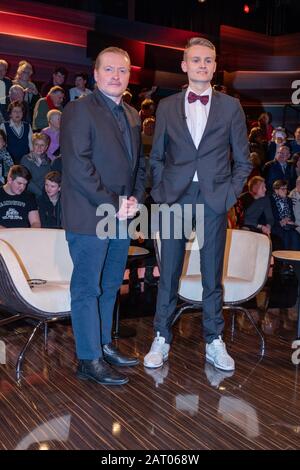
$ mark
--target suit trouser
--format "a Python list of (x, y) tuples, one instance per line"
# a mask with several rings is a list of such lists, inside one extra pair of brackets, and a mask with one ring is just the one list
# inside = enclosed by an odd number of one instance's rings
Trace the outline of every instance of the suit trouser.
[[(186, 220), (190, 215), (185, 214), (185, 222), (193, 226), (196, 230), (199, 246), (201, 247), (200, 233), (202, 233), (203, 245), (200, 251), (200, 257), (203, 291), (203, 331), (205, 343), (210, 343), (223, 333), (224, 321), (222, 312), (223, 300), (222, 274), (224, 253), (226, 238), (227, 214), (217, 214), (204, 203), (204, 217), (197, 217), (196, 204), (203, 204), (204, 202), (197, 183), (192, 183), (186, 192), (177, 203), (181, 205), (190, 204), (192, 209), (190, 213), (192, 217), (191, 221)], [(162, 210), (160, 214), (161, 256), (161, 263), (160, 278), (154, 324), (155, 333), (160, 331), (160, 335), (166, 338), (166, 342), (170, 343), (172, 339), (171, 325), (177, 303), (177, 296), (180, 278), (183, 266), (186, 245), (189, 235), (183, 233), (180, 239), (174, 238), (174, 221), (177, 217), (172, 217), (171, 222), (170, 239), (164, 239), (162, 235), (164, 211)]]
[(77, 358), (91, 360), (102, 357), (102, 344), (110, 343), (114, 308), (117, 293), (122, 283), (127, 260), (130, 239), (100, 239), (95, 235), (84, 235), (71, 232), (67, 232), (66, 236), (68, 242), (70, 254), (74, 265), (70, 286), (71, 296), (71, 311), (72, 325), (75, 339)]

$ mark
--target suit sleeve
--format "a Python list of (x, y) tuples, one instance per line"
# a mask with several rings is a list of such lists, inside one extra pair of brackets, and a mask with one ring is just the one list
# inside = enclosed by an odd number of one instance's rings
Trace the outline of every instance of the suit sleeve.
[(136, 174), (135, 187), (134, 185), (133, 195), (137, 200), (139, 203), (143, 202), (143, 199), (145, 191), (145, 161), (142, 143), (140, 137), (139, 145), (139, 149), (138, 162), (137, 164), (138, 166)]
[(164, 110), (164, 103), (160, 103), (157, 109), (155, 129), (152, 148), (150, 156), (150, 165), (153, 183), (153, 190), (161, 183), (162, 177), (165, 161), (165, 151), (167, 139), (166, 120)]
[(236, 100), (236, 106), (233, 112), (230, 131), (230, 143), (232, 148), (233, 158), (232, 183), (236, 197), (239, 197), (243, 189), (244, 184), (252, 169), (252, 166), (249, 160), (249, 146), (247, 134), (247, 130), (245, 116), (242, 108), (238, 100)]
[(117, 194), (109, 190), (103, 183), (100, 175), (93, 162), (93, 134), (94, 130), (91, 125), (86, 109), (81, 105), (85, 104), (75, 101), (69, 103), (64, 110), (62, 120), (60, 137), (61, 149), (63, 164), (63, 173), (68, 175), (66, 180), (73, 186), (76, 187), (81, 194), (88, 199), (89, 202), (96, 207), (102, 203), (112, 203), (117, 210), (119, 207), (119, 199)]

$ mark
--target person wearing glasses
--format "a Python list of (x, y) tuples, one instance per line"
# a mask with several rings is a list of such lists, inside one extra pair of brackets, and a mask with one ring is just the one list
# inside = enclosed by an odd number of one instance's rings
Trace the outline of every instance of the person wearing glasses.
[(300, 250), (300, 236), (296, 229), (295, 217), (294, 216), (292, 200), (288, 196), (288, 182), (285, 180), (276, 180), (273, 184), (273, 192), (271, 196), (271, 203), (274, 219), (274, 225), (272, 229), (272, 235), (273, 247), (274, 249), (295, 250)]

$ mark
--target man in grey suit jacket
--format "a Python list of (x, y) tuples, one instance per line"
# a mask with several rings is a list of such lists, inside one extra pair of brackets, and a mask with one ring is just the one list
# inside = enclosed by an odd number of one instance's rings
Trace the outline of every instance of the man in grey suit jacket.
[[(128, 381), (127, 377), (117, 373), (111, 366), (132, 366), (138, 363), (137, 359), (123, 356), (111, 342), (111, 334), (114, 306), (118, 289), (122, 283), (127, 258), (130, 239), (118, 237), (118, 233), (127, 229), (127, 220), (135, 215), (144, 191), (144, 164), (141, 156), (140, 123), (138, 113), (130, 106), (122, 102), (122, 95), (128, 84), (130, 72), (130, 59), (127, 52), (114, 46), (101, 51), (96, 60), (94, 75), (97, 87), (92, 94), (69, 103), (64, 110), (60, 135), (63, 166), (62, 189), (62, 218), (74, 267), (71, 282), (71, 301), (72, 323), (79, 362), (77, 376), (82, 379), (89, 379), (101, 384), (112, 385), (121, 385)], [(97, 236), (96, 232), (100, 217), (95, 213), (108, 204), (116, 212), (117, 236)]]
[[(187, 73), (189, 82), (187, 90), (162, 100), (159, 104), (153, 145), (150, 157), (153, 180), (152, 196), (155, 202), (169, 205), (176, 203), (183, 207), (186, 203), (191, 209), (189, 220), (186, 212), (184, 223), (189, 222), (191, 227), (196, 228), (198, 240), (202, 224), (203, 236), (203, 244), (200, 252), (203, 289), (203, 329), (206, 346), (206, 359), (216, 367), (227, 371), (235, 369), (234, 360), (229, 356), (222, 338), (224, 323), (222, 312), (223, 295), (222, 284), (222, 273), (224, 252), (226, 237), (227, 211), (235, 202), (251, 169), (251, 165), (248, 160), (248, 145), (245, 118), (239, 100), (213, 90), (210, 83), (216, 68), (216, 53), (214, 45), (204, 38), (192, 38), (185, 49), (182, 64), (182, 70)], [(175, 217), (171, 221), (171, 233), (169, 239), (161, 233), (161, 271), (154, 325), (156, 335), (149, 352), (144, 359), (144, 365), (151, 368), (160, 367), (168, 357), (172, 336), (171, 329), (172, 319), (176, 306), (179, 281), (182, 270), (186, 243), (188, 236), (185, 232), (178, 239), (178, 224)], [(161, 232), (164, 226), (164, 210), (162, 207), (160, 226)], [(198, 209), (200, 204), (204, 206), (204, 222)], [(232, 162), (230, 157), (232, 151)]]

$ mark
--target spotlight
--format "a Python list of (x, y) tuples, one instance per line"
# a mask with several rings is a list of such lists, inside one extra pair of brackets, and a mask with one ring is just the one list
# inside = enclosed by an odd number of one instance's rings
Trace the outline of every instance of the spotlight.
[(249, 14), (250, 12), (250, 8), (248, 4), (244, 4), (243, 9), (243, 10), (245, 14)]

